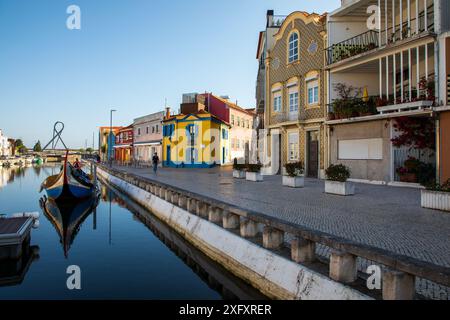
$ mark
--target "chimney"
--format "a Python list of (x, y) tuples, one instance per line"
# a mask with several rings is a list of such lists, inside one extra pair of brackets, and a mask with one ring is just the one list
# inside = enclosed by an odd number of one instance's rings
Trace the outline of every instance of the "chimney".
[(171, 114), (171, 110), (170, 107), (167, 107), (165, 108), (166, 112), (165, 118), (167, 119), (170, 118)]
[(273, 22), (274, 10), (268, 10), (267, 13), (267, 26), (265, 27), (269, 27), (273, 26)]

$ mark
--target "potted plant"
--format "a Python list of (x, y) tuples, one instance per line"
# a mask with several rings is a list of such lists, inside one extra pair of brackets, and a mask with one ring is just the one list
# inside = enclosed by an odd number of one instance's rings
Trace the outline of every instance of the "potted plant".
[(257, 182), (263, 181), (263, 177), (260, 171), (261, 171), (262, 164), (248, 164), (246, 167), (247, 171), (246, 172), (246, 180), (250, 181)]
[(303, 173), (304, 173), (303, 163), (301, 162), (296, 162), (292, 163), (288, 163), (284, 166), (286, 171), (287, 175), (283, 175), (282, 180), (282, 185), (294, 188), (300, 188), (304, 187), (304, 177)]
[(325, 182), (325, 192), (330, 194), (334, 194), (346, 196), (355, 194), (355, 187), (353, 183), (347, 181), (350, 176), (350, 169), (342, 164), (336, 165), (330, 165), (325, 171), (327, 179)]
[(429, 186), (424, 190), (421, 191), (421, 206), (425, 208), (436, 209), (434, 210), (450, 211), (450, 179), (441, 185), (434, 183)]
[(419, 160), (413, 157), (409, 157), (404, 163), (405, 164), (401, 167), (396, 169), (396, 171), (399, 176), (401, 182), (410, 183), (417, 183), (417, 176), (418, 170), (421, 164)]
[(244, 164), (238, 164), (237, 160), (238, 159), (234, 158), (233, 169), (233, 177), (239, 179), (244, 179), (246, 178), (246, 174), (245, 171), (246, 165)]

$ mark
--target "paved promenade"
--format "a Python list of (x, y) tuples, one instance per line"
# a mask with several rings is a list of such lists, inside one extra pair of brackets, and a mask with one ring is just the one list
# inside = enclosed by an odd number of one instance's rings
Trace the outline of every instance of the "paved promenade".
[(308, 178), (303, 189), (294, 189), (282, 186), (280, 176), (264, 176), (265, 181), (258, 183), (233, 179), (231, 168), (195, 169), (178, 169), (162, 168), (156, 176), (148, 169), (116, 167), (135, 174), (160, 181), (174, 186), (211, 197), (226, 202), (273, 216), (314, 229), (370, 245), (444, 266), (450, 266), (450, 213), (424, 209), (420, 205), (420, 190), (415, 189), (361, 184), (357, 184), (357, 195), (349, 197), (344, 197), (324, 194), (324, 181)]

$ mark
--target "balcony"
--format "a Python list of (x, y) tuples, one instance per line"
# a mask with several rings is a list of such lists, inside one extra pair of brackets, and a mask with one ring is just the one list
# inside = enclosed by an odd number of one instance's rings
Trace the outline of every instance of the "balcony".
[(357, 35), (338, 43), (332, 45), (326, 49), (326, 61), (328, 65), (331, 65), (373, 50), (399, 45), (409, 40), (413, 40), (420, 37), (434, 32), (434, 5), (432, 4), (426, 10), (421, 12), (414, 18), (410, 18), (405, 21), (401, 20), (401, 23), (396, 25), (388, 23), (390, 20), (387, 15), (381, 23), (381, 29), (371, 30)]
[(280, 124), (288, 122), (295, 122), (299, 120), (300, 120), (299, 113), (297, 112), (281, 112), (271, 116), (270, 120), (270, 124), (272, 125), (276, 124)]

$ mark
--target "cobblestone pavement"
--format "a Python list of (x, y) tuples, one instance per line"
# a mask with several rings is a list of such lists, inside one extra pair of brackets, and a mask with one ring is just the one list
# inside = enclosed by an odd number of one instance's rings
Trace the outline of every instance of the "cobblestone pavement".
[(295, 189), (282, 186), (281, 176), (265, 176), (264, 181), (259, 183), (233, 179), (231, 168), (193, 169), (180, 169), (164, 168), (159, 170), (156, 176), (148, 169), (121, 167), (117, 169), (125, 170), (138, 175), (157, 180), (174, 186), (259, 212), (276, 217), (317, 230), (412, 257), (444, 266), (450, 267), (450, 213), (420, 208), (420, 193), (418, 189), (361, 184), (356, 184), (357, 195), (346, 197), (324, 194), (324, 181), (313, 179), (306, 179), (305, 188)]
[[(232, 168), (192, 169), (182, 169), (162, 168), (155, 176), (149, 168), (116, 167), (128, 172), (152, 179), (245, 208), (283, 219), (287, 221), (386, 250), (443, 266), (450, 267), (450, 213), (420, 208), (420, 193), (418, 189), (361, 184), (356, 184), (356, 195), (347, 197), (324, 194), (324, 181), (313, 179), (306, 179), (305, 188), (297, 189), (282, 187), (281, 176), (265, 176), (263, 182), (252, 182), (232, 178)], [(416, 291), (428, 299), (450, 300), (450, 287), (445, 287), (423, 279), (416, 279)], [(330, 252), (329, 248), (319, 245), (316, 253), (327, 259)], [(372, 262), (358, 258), (358, 269), (363, 272)]]

